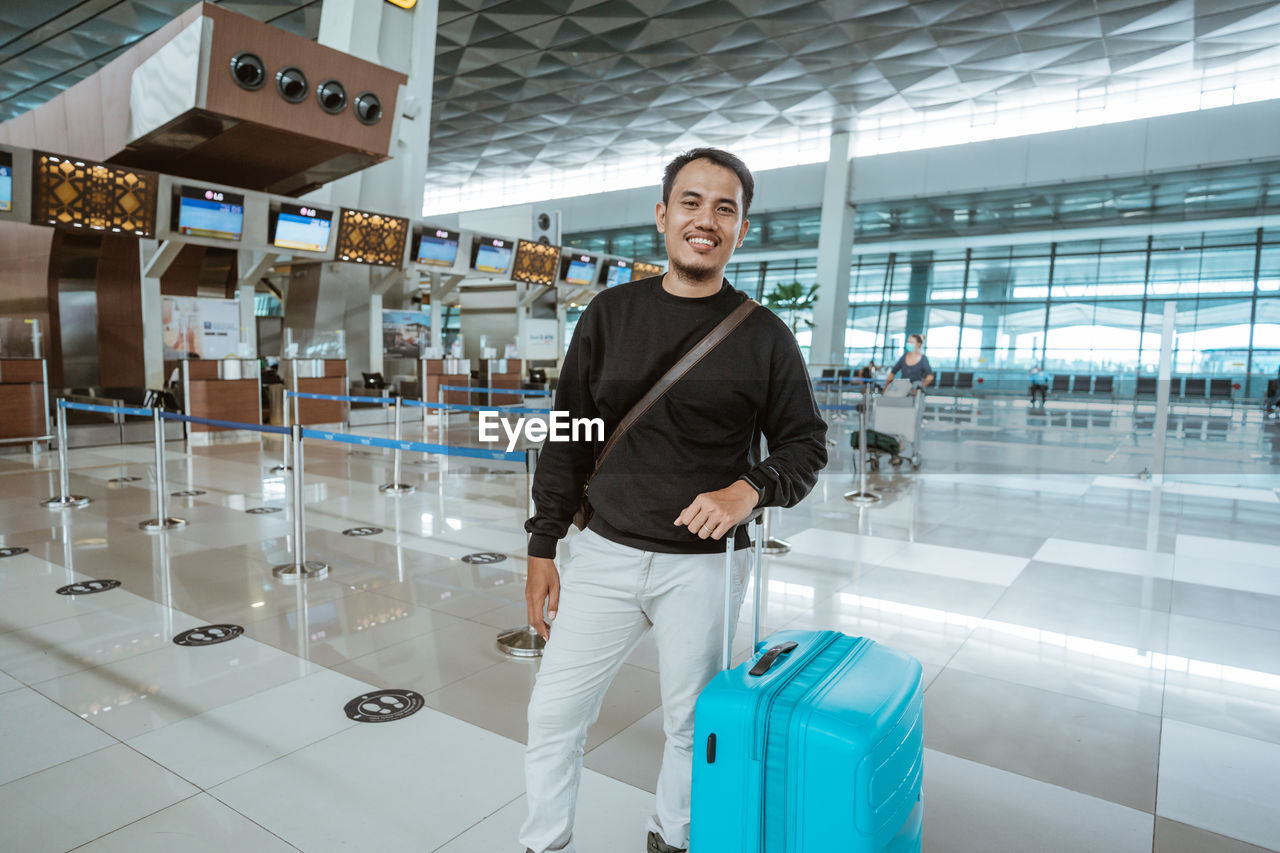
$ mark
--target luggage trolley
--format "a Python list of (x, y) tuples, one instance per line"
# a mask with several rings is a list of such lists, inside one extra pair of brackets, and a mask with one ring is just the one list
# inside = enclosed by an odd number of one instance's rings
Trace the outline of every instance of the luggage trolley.
[[(867, 459), (870, 470), (878, 470), (881, 455), (889, 455), (890, 465), (900, 466), (904, 460), (909, 462), (914, 470), (918, 470), (922, 461), (920, 445), (925, 398), (923, 391), (916, 385), (903, 382), (890, 385), (887, 392), (873, 398), (867, 440)], [(857, 432), (851, 435), (851, 445), (857, 449)]]

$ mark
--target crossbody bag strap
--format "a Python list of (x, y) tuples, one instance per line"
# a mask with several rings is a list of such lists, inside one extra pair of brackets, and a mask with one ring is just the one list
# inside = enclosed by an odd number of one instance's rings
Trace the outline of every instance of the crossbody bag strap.
[(760, 303), (748, 298), (727, 316), (660, 378), (644, 397), (631, 408), (610, 437), (600, 455), (596, 460), (590, 480), (594, 478), (604, 460), (618, 440), (634, 422), (694, 366), (734, 331)]

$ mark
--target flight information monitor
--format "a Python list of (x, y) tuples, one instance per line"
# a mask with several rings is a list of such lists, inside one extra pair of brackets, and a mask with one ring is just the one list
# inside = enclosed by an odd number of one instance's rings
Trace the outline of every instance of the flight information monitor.
[(566, 257), (562, 262), (562, 278), (567, 284), (584, 285), (589, 285), (593, 282), (596, 266), (596, 257), (589, 255), (572, 255)]
[(281, 203), (280, 208), (273, 218), (272, 245), (278, 248), (317, 252), (323, 252), (328, 248), (333, 216), (332, 212), (309, 207), (285, 203)]
[(244, 214), (244, 195), (219, 190), (182, 186), (179, 191), (174, 219), (174, 230), (187, 236), (239, 241), (242, 235)]
[(12, 207), (12, 155), (8, 152), (0, 151), (0, 211), (10, 211)]
[(615, 260), (606, 266), (604, 273), (606, 287), (612, 287), (621, 284), (630, 282), (632, 279), (633, 269), (631, 263), (625, 260)]
[(514, 248), (513, 241), (494, 238), (481, 237), (475, 240), (472, 250), (472, 269), (478, 272), (498, 274), (505, 274), (510, 267)]
[(420, 239), (416, 256), (417, 263), (431, 266), (452, 267), (456, 260), (459, 249), (460, 237), (459, 232), (446, 229), (428, 228), (423, 229)]

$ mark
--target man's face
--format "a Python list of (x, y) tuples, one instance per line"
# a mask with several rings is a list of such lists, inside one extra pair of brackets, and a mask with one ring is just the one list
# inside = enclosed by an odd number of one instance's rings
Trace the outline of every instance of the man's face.
[(664, 236), (670, 266), (687, 278), (700, 280), (720, 278), (735, 248), (741, 245), (750, 223), (743, 216), (743, 192), (741, 183), (733, 171), (705, 159), (697, 159), (685, 165), (676, 176), (667, 204), (659, 203), (656, 209), (657, 228)]

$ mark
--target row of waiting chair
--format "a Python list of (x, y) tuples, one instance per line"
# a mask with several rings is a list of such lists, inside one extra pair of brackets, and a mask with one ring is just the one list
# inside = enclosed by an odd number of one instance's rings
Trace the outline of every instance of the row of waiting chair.
[(1072, 375), (1062, 374), (1054, 374), (1051, 378), (1049, 393), (1053, 395), (1064, 395), (1068, 394), (1081, 395), (1108, 396), (1114, 395), (1114, 377), (1109, 375), (1100, 375), (1096, 376), (1085, 374)]
[[(1170, 379), (1170, 397), (1181, 401), (1234, 402), (1234, 391), (1232, 379), (1226, 378), (1184, 377), (1175, 376)], [(1158, 381), (1156, 376), (1141, 376), (1137, 378), (1136, 398), (1155, 398), (1157, 394)]]

